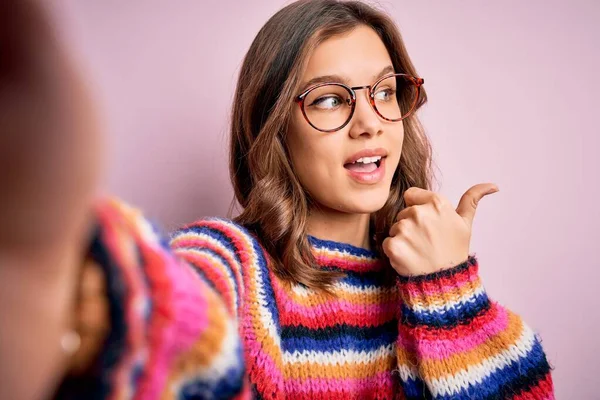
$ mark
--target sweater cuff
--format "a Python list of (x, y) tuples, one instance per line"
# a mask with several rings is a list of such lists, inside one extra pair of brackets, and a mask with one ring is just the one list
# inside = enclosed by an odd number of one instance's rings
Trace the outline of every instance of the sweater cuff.
[(398, 277), (397, 282), (402, 301), (402, 316), (401, 323), (410, 326), (420, 326), (446, 328), (451, 328), (455, 326), (469, 324), (473, 319), (489, 310), (491, 304), (484, 289), (478, 274), (478, 263), (475, 256), (469, 256), (468, 260), (454, 267), (431, 274), (411, 277)]

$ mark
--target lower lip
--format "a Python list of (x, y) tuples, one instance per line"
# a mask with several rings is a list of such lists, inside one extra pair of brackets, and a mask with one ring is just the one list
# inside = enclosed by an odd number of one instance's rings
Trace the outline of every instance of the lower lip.
[(384, 178), (385, 174), (385, 158), (382, 158), (379, 167), (375, 171), (371, 172), (359, 172), (346, 169), (349, 174), (353, 179), (359, 183), (364, 184), (375, 184), (380, 182)]

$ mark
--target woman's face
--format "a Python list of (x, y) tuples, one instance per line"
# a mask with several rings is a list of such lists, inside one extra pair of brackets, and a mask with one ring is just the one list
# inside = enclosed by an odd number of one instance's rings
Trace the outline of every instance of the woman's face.
[[(370, 103), (367, 89), (357, 91), (357, 101), (353, 117), (345, 127), (338, 131), (326, 133), (313, 128), (305, 119), (299, 106), (294, 108), (291, 125), (287, 135), (287, 142), (294, 171), (305, 189), (321, 207), (340, 212), (358, 214), (372, 213), (382, 208), (388, 198), (392, 179), (399, 162), (404, 137), (403, 122), (389, 122), (379, 117)], [(360, 26), (347, 34), (330, 38), (319, 45), (311, 56), (302, 80), (301, 93), (309, 87), (306, 83), (320, 77), (333, 77), (333, 81), (343, 83), (351, 87), (371, 85), (384, 75), (393, 72), (392, 62), (385, 46), (374, 30), (365, 26)], [(308, 113), (323, 113), (341, 105), (335, 98), (311, 96), (305, 104)], [(365, 155), (369, 158), (353, 162)], [(382, 161), (369, 162), (377, 160), (380, 155)], [(310, 107), (318, 107), (310, 111)]]

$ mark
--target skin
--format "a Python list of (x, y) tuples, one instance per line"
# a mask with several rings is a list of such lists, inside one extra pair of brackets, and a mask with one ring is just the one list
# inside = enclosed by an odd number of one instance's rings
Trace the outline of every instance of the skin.
[[(47, 397), (70, 366), (83, 371), (96, 351), (107, 326), (106, 305), (102, 302), (105, 285), (95, 266), (84, 259), (83, 249), (89, 235), (90, 211), (100, 168), (99, 133), (98, 124), (84, 86), (73, 64), (52, 34), (47, 17), (32, 0), (4, 0), (0, 5), (0, 88), (0, 158), (3, 167), (0, 172), (0, 327), (0, 399), (35, 399)], [(309, 231), (316, 236), (367, 247), (368, 215), (382, 207), (387, 197), (393, 170), (401, 155), (403, 137), (402, 124), (391, 124), (379, 119), (368, 103), (364, 91), (360, 92), (354, 119), (345, 129), (332, 134), (323, 134), (311, 128), (297, 112), (288, 137), (294, 167), (300, 180), (319, 205), (311, 214)], [(410, 207), (401, 212), (384, 246), (395, 270), (404, 275), (429, 273), (464, 260), (468, 253), (472, 222), (477, 204), (484, 194), (496, 190), (495, 185), (482, 183), (466, 192), (456, 210), (438, 194), (416, 188), (406, 191), (405, 198)], [(371, 30), (360, 28), (345, 36), (328, 40), (312, 55), (305, 79), (324, 74), (342, 75), (352, 86), (372, 83), (380, 71), (391, 63), (383, 45)], [(388, 172), (380, 184), (365, 187), (349, 180), (344, 174), (343, 163), (348, 156), (366, 147), (382, 147), (388, 150)], [(82, 337), (82, 347), (74, 359), (61, 351), (60, 342), (64, 333), (82, 323), (92, 332), (91, 337)], [(78, 282), (86, 294), (75, 304)], [(85, 320), (88, 314), (101, 315), (100, 320)]]
[(8, 0), (0, 3), (0, 132), (0, 252), (0, 382), (0, 399), (26, 399), (45, 398), (63, 374), (69, 360), (61, 348), (61, 338), (74, 324), (74, 300), (83, 260), (83, 250), (88, 240), (91, 204), (93, 200), (99, 166), (99, 138), (96, 122), (84, 83), (80, 78), (72, 61), (63, 50), (39, 5), (29, 0)]
[[(369, 248), (369, 215), (382, 208), (388, 198), (393, 174), (399, 163), (404, 136), (403, 124), (387, 121), (379, 117), (369, 102), (367, 89), (357, 93), (356, 109), (351, 122), (339, 131), (325, 133), (313, 128), (303, 116), (300, 107), (294, 108), (291, 126), (287, 134), (287, 142), (294, 171), (305, 189), (317, 204), (310, 212), (308, 231), (314, 236), (352, 244), (359, 247)], [(410, 188), (404, 195), (408, 207), (397, 216), (397, 220), (384, 244), (384, 250), (397, 272), (403, 275), (420, 275), (451, 267), (467, 259), (473, 218), (477, 204), (484, 195), (498, 191), (495, 184), (480, 184), (473, 187), (465, 193), (456, 209), (441, 195), (418, 188)], [(348, 33), (328, 39), (317, 47), (310, 57), (301, 81), (306, 83), (324, 76), (332, 76), (332, 82), (344, 83), (351, 87), (373, 84), (392, 63), (384, 44), (374, 30), (366, 26), (360, 26)], [(388, 152), (384, 179), (375, 184), (359, 183), (351, 178), (344, 167), (345, 160), (360, 150), (382, 148)]]
[[(313, 128), (303, 117), (300, 107), (294, 108), (291, 126), (287, 136), (287, 142), (294, 171), (302, 184), (319, 206), (312, 210), (308, 231), (315, 236), (367, 247), (369, 242), (367, 235), (370, 214), (383, 207), (388, 197), (393, 174), (399, 162), (404, 136), (403, 124), (385, 121), (376, 114), (369, 102), (368, 90), (359, 90), (353, 119), (342, 130), (331, 133), (323, 133)], [(319, 45), (309, 59), (302, 81), (307, 82), (318, 77), (331, 75), (339, 77), (338, 81), (351, 87), (373, 84), (387, 68), (392, 68), (392, 62), (383, 43), (372, 29), (361, 26), (345, 35), (331, 38)], [(388, 151), (385, 177), (379, 183), (370, 185), (361, 184), (350, 178), (344, 166), (345, 161), (360, 150), (382, 148)]]

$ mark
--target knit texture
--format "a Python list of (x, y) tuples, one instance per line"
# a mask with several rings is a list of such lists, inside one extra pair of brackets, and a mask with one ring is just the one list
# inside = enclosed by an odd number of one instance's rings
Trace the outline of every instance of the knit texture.
[(370, 251), (345, 244), (308, 237), (319, 268), (345, 272), (345, 277), (333, 284), (332, 296), (280, 280), (270, 270), (268, 258), (258, 239), (237, 224), (223, 219), (203, 219), (180, 229), (167, 243), (140, 213), (114, 200), (98, 206), (98, 231), (90, 252), (106, 272), (112, 324), (110, 335), (97, 363), (96, 375), (81, 398), (136, 399), (434, 399), (554, 399), (550, 368), (537, 336), (518, 316), (489, 299), (479, 279), (476, 257), (451, 269), (421, 277), (388, 279), (382, 271), (386, 266)]

